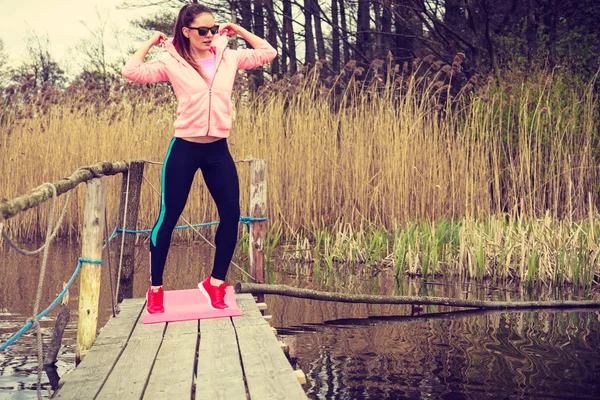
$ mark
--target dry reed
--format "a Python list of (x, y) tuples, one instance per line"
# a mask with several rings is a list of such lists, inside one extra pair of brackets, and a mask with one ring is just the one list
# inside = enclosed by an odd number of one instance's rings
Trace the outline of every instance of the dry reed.
[[(598, 243), (593, 230), (598, 177), (594, 146), (598, 124), (592, 84), (572, 84), (563, 76), (541, 73), (506, 83), (489, 81), (475, 90), (471, 80), (457, 93), (451, 91), (452, 69), (419, 75), (398, 72), (389, 80), (377, 75), (366, 84), (357, 79), (358, 70), (349, 68), (339, 78), (345, 86), (321, 85), (317, 68), (254, 96), (236, 98), (236, 117), (229, 142), (235, 160), (251, 157), (266, 159), (268, 168), (268, 206), (270, 223), (282, 231), (284, 239), (298, 238), (298, 248), (314, 247), (316, 232), (325, 232), (327, 227), (338, 227), (318, 246), (328, 246), (329, 263), (347, 252), (363, 250), (332, 249), (335, 236), (376, 226), (390, 233), (415, 221), (463, 220), (455, 266), (471, 277), (500, 274), (524, 279), (536, 267), (535, 280), (545, 281), (564, 265), (557, 250), (583, 239), (594, 253)], [(24, 193), (46, 181), (55, 181), (80, 167), (100, 160), (143, 159), (161, 161), (173, 132), (175, 101), (165, 89), (146, 89), (146, 96), (124, 96), (118, 100), (82, 102), (76, 96), (16, 107), (6, 107), (0, 113), (0, 161), (2, 197), (10, 197)], [(10, 234), (21, 239), (39, 236), (45, 229), (47, 204), (7, 221)], [(217, 219), (215, 209), (199, 176), (183, 215), (193, 223)], [(392, 256), (409, 272), (439, 273), (439, 260), (425, 262), (423, 255), (442, 257), (433, 240), (428, 248), (410, 249), (401, 256)], [(159, 197), (148, 184), (144, 184), (138, 228), (152, 227), (159, 208)], [(81, 187), (74, 196), (60, 234), (76, 238), (81, 226), (83, 193)], [(116, 219), (120, 179), (111, 178), (109, 198), (109, 227), (120, 226)], [(246, 166), (238, 163), (242, 190), (242, 210), (248, 202)], [(144, 175), (155, 188), (160, 188), (160, 167), (148, 166)], [(528, 227), (526, 231), (501, 225), (505, 215)], [(428, 230), (413, 230), (413, 235), (438, 237), (433, 224)], [(390, 245), (392, 249), (408, 247), (401, 234)], [(589, 219), (590, 232), (582, 236), (580, 221)], [(577, 281), (575, 274), (564, 273), (565, 280)], [(558, 231), (562, 234), (544, 239), (548, 231)], [(395, 252), (377, 254), (384, 259)], [(178, 233), (179, 237), (189, 237), (190, 233)]]

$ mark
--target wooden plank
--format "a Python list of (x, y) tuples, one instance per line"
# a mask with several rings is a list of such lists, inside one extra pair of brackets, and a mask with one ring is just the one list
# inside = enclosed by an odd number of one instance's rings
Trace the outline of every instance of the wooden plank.
[(180, 322), (168, 323), (166, 331), (146, 388), (143, 399), (147, 400), (182, 399), (191, 399), (194, 374), (194, 367), (198, 342), (198, 320)]
[(258, 324), (266, 324), (264, 317), (258, 309), (253, 297), (251, 294), (245, 293), (247, 294), (236, 294), (236, 299), (237, 303), (243, 314), (243, 317), (233, 317), (232, 320), (236, 323), (235, 326), (250, 326)]
[(124, 342), (102, 346), (94, 346), (88, 351), (80, 365), (73, 371), (61, 378), (60, 383), (61, 387), (52, 399), (70, 400), (91, 399), (95, 398), (121, 354), (126, 344)]
[(143, 309), (144, 303), (143, 299), (125, 300), (120, 306), (120, 311), (115, 318), (110, 319), (100, 333), (94, 344), (77, 368), (61, 378), (60, 388), (53, 398), (65, 399), (83, 399), (94, 398), (106, 380), (109, 374), (119, 357)]
[(237, 295), (238, 303), (245, 316), (232, 318), (236, 332), (247, 385), (250, 398), (258, 400), (277, 399), (293, 400), (298, 399), (306, 399), (307, 397), (280, 346), (269, 325), (264, 319), (253, 300), (252, 296)]
[(243, 400), (247, 399), (235, 331), (230, 318), (221, 318), (217, 319), (208, 319), (200, 321), (200, 344), (198, 358), (196, 388), (196, 399), (227, 400)]
[(127, 340), (131, 334), (142, 312), (145, 311), (145, 298), (139, 298), (137, 299), (125, 299), (119, 306), (120, 313), (114, 318), (111, 317), (104, 327), (101, 329), (100, 334), (94, 343), (94, 346), (116, 343), (118, 343), (123, 340)]
[(144, 325), (141, 317), (137, 323), (124, 351), (123, 351), (114, 368), (97, 397), (97, 399), (106, 399), (113, 400), (118, 398), (123, 400), (132, 399), (141, 399), (155, 359), (162, 341), (166, 323)]
[(287, 400), (306, 399), (307, 397), (298, 380), (293, 370), (271, 330), (267, 323), (257, 325), (236, 327), (236, 331), (245, 374), (246, 381), (251, 399), (261, 400), (265, 399), (283, 399)]

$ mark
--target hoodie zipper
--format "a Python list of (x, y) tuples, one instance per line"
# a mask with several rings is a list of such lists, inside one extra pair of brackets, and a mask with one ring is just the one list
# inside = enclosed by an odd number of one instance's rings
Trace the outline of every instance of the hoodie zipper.
[(218, 63), (215, 68), (215, 72), (213, 78), (209, 87), (208, 86), (209, 92), (209, 106), (208, 125), (207, 132), (206, 136), (209, 136), (210, 132), (210, 126), (212, 106), (212, 87), (214, 83), (218, 69), (222, 60), (224, 50), (223, 50), (218, 61)]
[[(223, 49), (218, 60), (218, 63), (215, 68), (215, 73), (212, 81), (210, 87), (207, 82), (202, 79), (208, 87), (209, 91), (209, 107), (208, 124), (208, 128), (206, 136), (208, 136), (210, 132), (210, 125), (212, 106), (212, 86), (214, 82), (218, 69), (222, 61), (223, 55), (225, 49)], [(190, 68), (196, 72), (191, 65), (181, 58), (174, 48), (172, 53), (170, 50), (169, 53), (178, 59), (183, 62), (183, 64)], [(166, 49), (165, 43), (163, 43), (162, 47)]]

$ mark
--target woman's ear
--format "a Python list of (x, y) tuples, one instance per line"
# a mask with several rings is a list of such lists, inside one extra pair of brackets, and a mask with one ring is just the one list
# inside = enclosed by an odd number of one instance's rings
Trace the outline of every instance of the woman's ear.
[(182, 30), (183, 35), (187, 38), (189, 39), (189, 29), (187, 27), (183, 27)]

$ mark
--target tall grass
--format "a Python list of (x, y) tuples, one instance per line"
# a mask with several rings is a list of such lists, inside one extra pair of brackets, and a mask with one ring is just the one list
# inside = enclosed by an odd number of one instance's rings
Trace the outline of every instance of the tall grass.
[[(548, 279), (543, 266), (549, 254), (534, 244), (549, 229), (559, 230), (565, 242), (554, 242), (553, 273), (572, 280), (586, 273), (583, 265), (590, 262), (590, 253), (582, 250), (577, 259), (582, 267), (573, 269), (571, 249), (596, 243), (592, 229), (596, 216), (598, 118), (593, 83), (574, 82), (565, 74), (551, 74), (543, 71), (529, 75), (511, 75), (476, 85), (471, 80), (457, 91), (452, 86), (457, 68), (428, 69), (426, 63), (409, 74), (397, 69), (386, 78), (376, 66), (368, 83), (356, 79), (362, 71), (351, 67), (324, 85), (317, 69), (271, 85), (262, 95), (236, 98), (236, 117), (229, 142), (235, 160), (254, 156), (268, 161), (268, 208), (270, 223), (281, 229), (283, 238), (297, 238), (300, 251), (316, 240), (317, 254), (327, 247), (325, 264), (361, 251), (384, 259), (389, 256), (409, 272), (416, 269), (432, 274), (438, 272), (448, 246), (459, 246), (459, 257), (468, 267), (468, 276), (488, 275), (490, 249), (498, 250), (499, 274), (513, 274), (533, 280)], [(25, 107), (4, 107), (0, 112), (0, 143), (1, 197), (10, 197), (27, 192), (43, 182), (57, 180), (80, 167), (100, 160), (145, 159), (162, 161), (171, 135), (176, 103), (165, 90), (147, 89), (144, 96), (108, 96), (108, 101), (82, 102), (77, 93), (57, 100), (40, 94)], [(48, 209), (47, 204), (7, 221), (11, 236), (26, 238), (43, 233)], [(193, 222), (218, 219), (208, 193), (198, 178), (183, 215)], [(151, 227), (159, 210), (159, 197), (149, 185), (144, 183), (139, 227)], [(60, 233), (76, 237), (82, 224), (83, 192), (78, 189)], [(110, 178), (109, 224), (115, 227), (120, 180)], [(362, 249), (334, 246), (342, 235), (364, 234)], [(463, 221), (463, 231), (456, 232), (453, 224), (441, 222), (425, 231), (410, 228), (412, 221), (444, 221)], [(369, 225), (391, 232), (407, 225), (391, 243), (366, 233)], [(160, 166), (147, 166), (145, 175), (154, 188), (160, 188)], [(246, 165), (239, 163), (243, 206), (248, 203)], [(325, 227), (338, 226), (339, 230), (316, 237), (315, 222)], [(590, 232), (584, 235), (578, 227), (585, 218), (590, 218)], [(506, 214), (514, 216), (511, 230), (500, 224)], [(536, 223), (538, 218), (554, 220), (553, 229)], [(364, 254), (353, 254), (352, 258), (371, 258)]]

